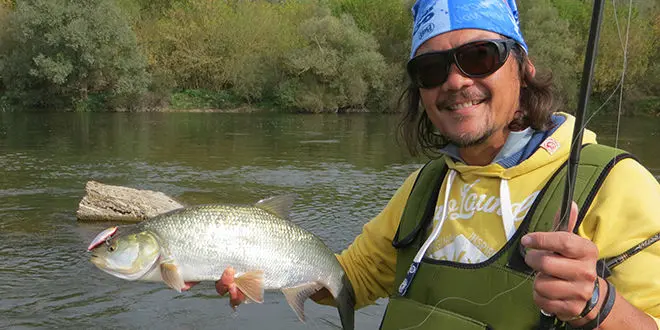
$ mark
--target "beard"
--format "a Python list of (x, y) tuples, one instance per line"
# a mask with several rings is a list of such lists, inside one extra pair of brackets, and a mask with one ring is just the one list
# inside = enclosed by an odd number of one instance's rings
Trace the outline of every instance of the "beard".
[(464, 148), (479, 145), (483, 143), (490, 138), (495, 130), (493, 127), (482, 132), (478, 132), (481, 134), (476, 134), (472, 135), (466, 134), (455, 136), (448, 136), (443, 134), (444, 138), (450, 143), (460, 148)]
[[(468, 132), (453, 134), (450, 132), (440, 132), (447, 142), (455, 145), (460, 148), (475, 146), (483, 143), (491, 137), (496, 130), (493, 126), (489, 114), (484, 114), (485, 116), (482, 127), (472, 132)], [(480, 100), (485, 103), (490, 100), (490, 93), (486, 90), (472, 89), (461, 90), (455, 93), (450, 94), (445, 100), (436, 104), (437, 110), (450, 112), (453, 110), (447, 109), (450, 105), (463, 102), (466, 100)], [(461, 122), (469, 120), (474, 120), (474, 116), (457, 116), (454, 112), (454, 120)]]

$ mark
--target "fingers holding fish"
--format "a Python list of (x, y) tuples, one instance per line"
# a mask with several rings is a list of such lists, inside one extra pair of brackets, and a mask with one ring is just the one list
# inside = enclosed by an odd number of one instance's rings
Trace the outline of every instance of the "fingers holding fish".
[(224, 271), (221, 277), (221, 279), (215, 282), (215, 286), (216, 290), (219, 295), (223, 296), (229, 293), (230, 305), (235, 310), (237, 306), (244, 302), (246, 299), (245, 295), (237, 286), (234, 279), (236, 271), (233, 267), (229, 266)]

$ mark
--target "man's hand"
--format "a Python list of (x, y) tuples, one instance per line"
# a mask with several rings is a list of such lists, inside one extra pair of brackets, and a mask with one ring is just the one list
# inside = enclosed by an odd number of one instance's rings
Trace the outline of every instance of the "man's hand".
[[(237, 286), (234, 281), (235, 271), (232, 267), (227, 267), (224, 271), (221, 277), (221, 279), (215, 282), (215, 286), (217, 293), (223, 296), (229, 293), (230, 299), (230, 304), (234, 309), (246, 300), (246, 296)], [(326, 288), (322, 288), (311, 296), (310, 298), (315, 301), (320, 301), (332, 296)]]
[[(554, 314), (561, 320), (572, 320), (582, 312), (592, 296), (594, 289), (594, 284), (597, 279), (596, 266), (599, 254), (597, 247), (594, 243), (573, 233), (577, 218), (578, 208), (574, 201), (571, 207), (568, 227), (567, 231), (529, 233), (522, 238), (521, 242), (528, 250), (525, 257), (525, 262), (533, 269), (538, 272), (534, 281), (533, 298), (537, 306), (547, 313)], [(600, 283), (600, 293), (599, 304), (584, 318), (570, 323), (584, 324), (595, 317), (606, 292), (606, 285), (604, 281)], [(555, 226), (559, 220), (559, 213), (555, 219)]]
[[(229, 293), (230, 299), (230, 304), (235, 311), (237, 306), (244, 302), (246, 300), (246, 296), (239, 290), (234, 281), (235, 271), (232, 267), (229, 267), (224, 270), (220, 280), (216, 281), (215, 284), (216, 291), (222, 296), (223, 296)], [(200, 282), (185, 282), (186, 286), (183, 290), (185, 291), (188, 290)]]
[(230, 304), (234, 309), (246, 300), (246, 296), (239, 290), (234, 281), (235, 271), (232, 267), (227, 267), (224, 271), (221, 277), (221, 279), (215, 282), (215, 286), (217, 293), (223, 296), (229, 292), (230, 298)]

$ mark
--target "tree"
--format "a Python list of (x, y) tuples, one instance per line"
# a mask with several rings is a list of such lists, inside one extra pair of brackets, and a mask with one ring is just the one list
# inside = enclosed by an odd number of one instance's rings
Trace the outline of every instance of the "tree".
[(559, 12), (549, 0), (529, 0), (520, 2), (521, 22), (523, 33), (529, 48), (530, 56), (538, 71), (545, 71), (549, 70), (552, 74), (557, 94), (563, 102), (563, 111), (571, 111), (577, 107), (578, 85), (578, 78), (577, 74), (580, 70), (579, 56), (576, 52), (576, 40), (579, 40), (575, 32), (569, 29), (570, 24), (568, 20), (560, 17)]
[(339, 18), (329, 15), (323, 17), (310, 19), (302, 23), (299, 29), (308, 45), (295, 50), (284, 59), (283, 67), (288, 77), (279, 85), (278, 103), (285, 108), (302, 109), (307, 111), (318, 112), (331, 110), (338, 111), (349, 108), (363, 107), (368, 100), (369, 94), (383, 89), (383, 73), (387, 68), (384, 57), (378, 52), (378, 43), (371, 35), (360, 30), (350, 16), (344, 14)]
[(313, 15), (318, 6), (312, 1), (288, 1), (282, 4), (276, 4), (263, 1), (229, 1), (191, 0), (185, 4), (176, 4), (152, 29), (143, 29), (150, 54), (150, 61), (161, 70), (172, 76), (178, 88), (185, 89), (231, 90), (235, 94), (246, 100), (260, 100), (266, 95), (279, 78), (279, 58), (299, 46), (301, 38), (297, 31), (297, 26), (303, 20)]
[(52, 108), (63, 108), (85, 110), (96, 107), (92, 103), (117, 107), (130, 106), (145, 90), (150, 80), (145, 70), (146, 62), (138, 50), (135, 36), (126, 19), (115, 5), (114, 0), (90, 0), (86, 1), (64, 0), (32, 0), (18, 3), (9, 17), (8, 39), (0, 51), (5, 64), (1, 73), (8, 97), (12, 102), (27, 107)]
[[(642, 15), (636, 7), (630, 8), (626, 5), (613, 6), (609, 2), (605, 7), (604, 18), (595, 73), (594, 92), (608, 95), (612, 93), (620, 83), (623, 69), (624, 55), (624, 49), (626, 54), (625, 78), (623, 87), (625, 104), (631, 102), (642, 87), (638, 85), (648, 72), (649, 61), (653, 50), (652, 22), (649, 17)], [(624, 114), (632, 114), (632, 108), (628, 106), (622, 109)], [(628, 23), (629, 8), (631, 12), (631, 19)]]
[(368, 0), (329, 0), (328, 3), (335, 16), (339, 17), (343, 14), (348, 14), (353, 17), (357, 26), (363, 31), (370, 33), (375, 37), (379, 44), (380, 52), (390, 61), (399, 62), (407, 60), (409, 55), (412, 22), (411, 11), (412, 5), (411, 1), (405, 0), (382, 0), (378, 1)]
[[(10, 5), (12, 4), (5, 2), (0, 2), (0, 49), (6, 49), (6, 43), (8, 23), (8, 16), (10, 12)], [(5, 60), (4, 56), (0, 55), (0, 97), (3, 94), (5, 89), (3, 84), (2, 73)]]

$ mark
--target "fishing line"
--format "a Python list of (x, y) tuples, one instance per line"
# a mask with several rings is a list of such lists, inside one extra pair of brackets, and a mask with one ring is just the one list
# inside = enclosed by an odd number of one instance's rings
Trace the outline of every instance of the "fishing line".
[[(623, 49), (623, 58), (621, 78), (619, 83), (620, 87), (619, 92), (620, 90), (619, 104), (617, 116), (617, 122), (615, 138), (615, 143), (613, 153), (613, 158), (616, 153), (616, 148), (618, 148), (618, 144), (620, 129), (620, 125), (621, 119), (624, 84), (625, 75), (627, 70), (627, 58), (628, 46), (632, 12), (632, 0), (629, 0), (629, 6), (627, 23), (626, 32), (626, 38), (625, 43)], [(613, 10), (613, 14), (615, 21), (620, 42), (622, 42), (621, 37), (621, 31), (618, 20), (618, 15), (616, 9), (616, 1), (612, 0)], [(605, 270), (605, 266), (601, 271), (600, 277), (604, 279)], [(599, 312), (597, 315), (597, 324), (600, 324), (600, 319), (601, 315)], [(610, 286), (611, 289), (615, 289), (614, 287)]]
[[(627, 55), (629, 36), (630, 26), (632, 11), (632, 0), (630, 0), (629, 4), (628, 19), (626, 29), (626, 35), (625, 44), (622, 37), (621, 30), (616, 11), (616, 7), (615, 0), (612, 0), (613, 10), (613, 14), (620, 42), (622, 46), (623, 56), (622, 72), (621, 77), (614, 90), (598, 109), (594, 111), (588, 119), (580, 126), (580, 130), (584, 130), (589, 122), (606, 106), (614, 95), (618, 92), (620, 93), (619, 98), (619, 102), (617, 114), (617, 122), (614, 148), (618, 148), (618, 144), (622, 109), (623, 91), (624, 80), (627, 69)], [(578, 139), (582, 136), (578, 136), (570, 142), (573, 144), (580, 143)], [(574, 182), (571, 181), (570, 189), (574, 189)], [(555, 226), (552, 231), (558, 230), (560, 226)], [(613, 151), (613, 158), (617, 152)]]
[[(615, 0), (612, 0), (613, 8), (613, 14), (619, 36), (620, 42), (622, 43), (623, 55), (622, 73), (619, 81), (613, 91), (600, 107), (595, 110), (580, 128), (581, 130), (585, 129), (587, 125), (609, 102), (614, 95), (616, 95), (617, 91), (620, 93), (619, 98), (619, 102), (617, 114), (617, 123), (615, 137), (614, 148), (618, 148), (618, 142), (620, 130), (620, 125), (622, 109), (623, 89), (624, 80), (627, 69), (627, 54), (629, 37), (630, 23), (632, 12), (632, 0), (629, 1), (628, 21), (627, 23), (625, 45), (622, 36), (616, 12)], [(579, 143), (577, 137), (571, 141), (572, 144)], [(554, 226), (552, 231), (558, 230), (558, 226)], [(613, 157), (617, 152), (613, 151)], [(574, 182), (570, 183), (574, 185)]]
[(518, 284), (512, 288), (503, 291), (493, 296), (491, 299), (484, 303), (479, 303), (469, 299), (460, 297), (447, 297), (442, 299), (435, 304), (425, 319), (418, 324), (410, 327), (402, 328), (399, 330), (409, 330), (421, 327), (431, 316), (439, 304), (448, 300), (458, 300), (466, 302), (480, 307), (484, 307), (490, 304), (498, 298), (515, 290), (529, 281), (532, 276), (535, 276), (535, 273), (528, 275)]
[[(612, 0), (614, 17), (620, 42), (623, 50), (623, 59), (621, 79), (613, 91), (600, 107), (595, 110), (587, 120), (582, 123), (578, 123), (580, 130), (584, 130), (589, 122), (608, 104), (617, 91), (620, 92), (615, 141), (615, 148), (618, 148), (618, 143), (622, 108), (623, 90), (623, 85), (627, 67), (627, 54), (632, 11), (632, 0), (629, 1), (628, 21), (627, 22), (625, 44), (623, 41), (616, 11), (615, 0)], [(495, 295), (486, 302), (480, 303), (466, 298), (458, 297), (447, 297), (440, 300), (432, 307), (425, 319), (416, 325), (399, 329), (402, 330), (412, 330), (420, 327), (429, 320), (432, 314), (441, 303), (450, 300), (460, 300), (480, 307), (484, 307), (492, 303), (498, 298), (515, 290), (529, 281), (538, 273), (532, 272), (523, 279), (520, 283), (513, 287), (503, 291)], [(561, 225), (562, 220), (555, 224), (551, 231), (557, 231)], [(572, 145), (582, 139), (582, 135), (580, 134), (572, 140)], [(572, 185), (570, 189), (574, 188), (574, 181), (570, 181), (566, 184)], [(600, 275), (602, 279), (604, 275), (604, 268)], [(569, 205), (568, 210), (571, 210)]]
[[(628, 18), (626, 30), (626, 37), (625, 44), (623, 52), (623, 57), (622, 72), (620, 82), (621, 87), (620, 89), (619, 106), (618, 111), (616, 132), (615, 141), (615, 148), (618, 148), (618, 142), (620, 130), (620, 120), (622, 111), (622, 107), (624, 84), (625, 75), (627, 70), (627, 60), (630, 25), (632, 13), (632, 0), (630, 0), (629, 5)], [(621, 42), (621, 33), (618, 20), (618, 16), (616, 12), (615, 0), (612, 0), (614, 11), (613, 9), (615, 21), (619, 35), (620, 40)]]

